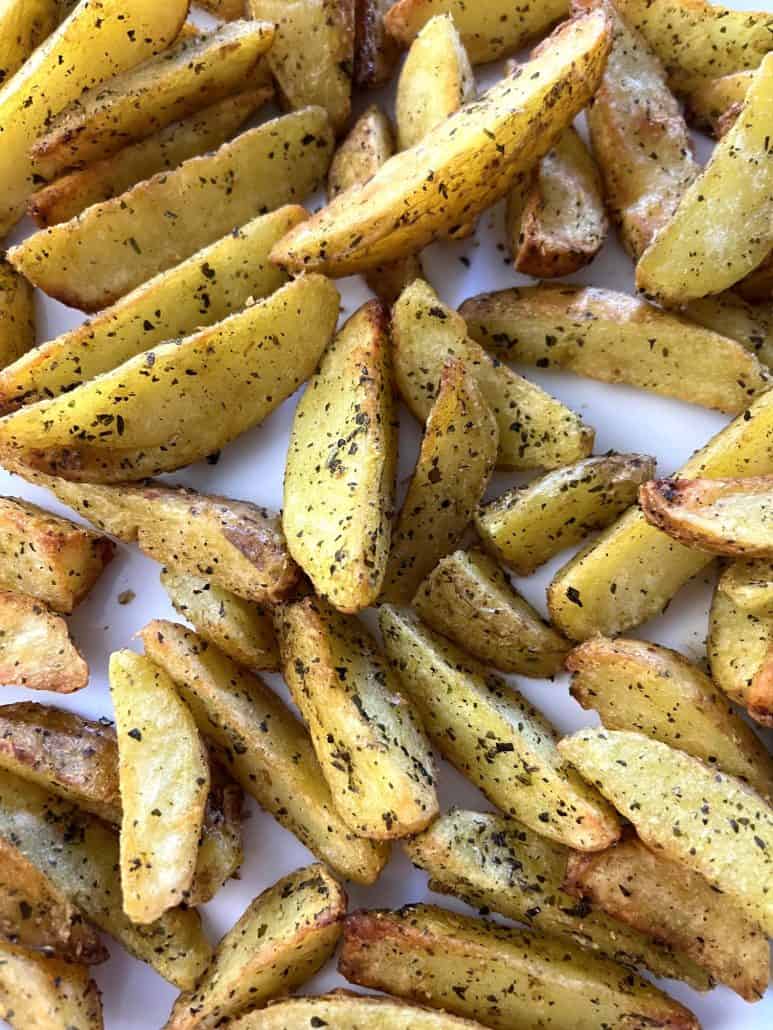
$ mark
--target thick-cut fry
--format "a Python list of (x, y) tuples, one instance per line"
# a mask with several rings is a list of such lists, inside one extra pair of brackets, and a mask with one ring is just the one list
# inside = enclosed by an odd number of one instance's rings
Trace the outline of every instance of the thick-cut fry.
[(253, 1007), (260, 1006), (271, 998), (288, 992), (312, 977), (332, 954), (340, 936), (347, 903), (345, 891), (320, 863), (300, 869), (283, 878), (256, 898), (218, 945), (210, 965), (196, 989), (179, 996), (164, 1030), (209, 1030)]
[(481, 1024), (445, 1013), (407, 1003), (395, 998), (359, 994), (339, 989), (325, 995), (303, 996), (273, 1002), (264, 1009), (246, 1014), (234, 1022), (232, 1030), (306, 1030), (310, 1027), (330, 1026), (340, 1030), (481, 1030)]
[(582, 850), (596, 850), (612, 844), (620, 834), (616, 815), (588, 785), (559, 757), (554, 729), (514, 688), (465, 655), (460, 649), (426, 629), (410, 611), (384, 606), (379, 615), (387, 656), (419, 713), (431, 739), (440, 752), (506, 814), (514, 816), (545, 837)]
[(89, 672), (87, 663), (71, 639), (67, 624), (61, 616), (51, 611), (36, 598), (11, 591), (0, 590), (0, 684), (21, 686), (31, 689), (70, 693), (84, 688), (88, 684)]
[(466, 917), (429, 905), (410, 905), (398, 911), (357, 911), (346, 917), (339, 970), (348, 980), (480, 1020), (487, 1026), (501, 1030), (570, 1027), (574, 1030), (596, 1030), (600, 1027), (657, 1027), (663, 1030), (698, 1030), (699, 1024), (690, 1012), (629, 970), (559, 939), (503, 927), (483, 920)]
[(87, 968), (54, 958), (47, 958), (7, 944), (0, 944), (0, 1017), (16, 1030), (103, 1030), (102, 1008), (100, 992), (95, 982), (91, 980)]
[(412, 601), (414, 608), (429, 626), (458, 644), (475, 657), (505, 672), (515, 672), (536, 678), (551, 677), (560, 671), (570, 645), (543, 620), (537, 611), (514, 590), (504, 573), (490, 557), (478, 550), (456, 552), (441, 560), (433, 571), (420, 586)]
[(560, 752), (632, 822), (639, 836), (648, 847), (704, 876), (714, 886), (729, 896), (752, 923), (761, 927), (769, 937), (773, 931), (773, 810), (767, 802), (739, 780), (711, 768), (696, 758), (638, 733), (589, 728), (563, 740), (559, 745)]
[(403, 399), (417, 418), (426, 420), (437, 395), (444, 365), (449, 358), (460, 359), (473, 375), (484, 398), (495, 415), (499, 431), (499, 465), (510, 468), (561, 467), (592, 452), (594, 432), (573, 412), (540, 388), (493, 359), (468, 336), (465, 321), (450, 308), (444, 305), (426, 282), (418, 280), (404, 290), (393, 310), (392, 326), (396, 381)]
[(773, 562), (766, 559), (733, 560), (721, 574), (718, 587), (740, 608), (753, 615), (773, 615)]
[(320, 599), (308, 597), (280, 608), (276, 617), (284, 678), (308, 727), (317, 756), (339, 814), (355, 833), (379, 841), (408, 836), (425, 828), (438, 813), (434, 761), (430, 747), (412, 704), (405, 698), (398, 679), (363, 626), (356, 619), (340, 614)]
[(753, 71), (747, 70), (727, 74), (714, 78), (702, 79), (695, 84), (686, 97), (688, 116), (700, 126), (709, 129), (718, 140), (729, 130), (740, 112), (750, 83), (753, 77)]
[(18, 461), (40, 471), (76, 481), (116, 483), (176, 469), (213, 454), (242, 433), (260, 423), (312, 374), (337, 322), (339, 294), (329, 279), (311, 274), (286, 284), (271, 296), (181, 341), (172, 341), (145, 352), (67, 394), (20, 409), (0, 422), (0, 450), (10, 462)]
[(746, 708), (755, 720), (767, 725), (773, 725), (773, 620), (767, 612), (757, 614), (740, 607), (726, 590), (724, 577), (720, 577), (710, 610), (707, 650), (713, 679), (732, 700)]
[(0, 12), (0, 83), (6, 83), (54, 29), (59, 21), (59, 0), (6, 0)]
[(355, 836), (339, 816), (306, 731), (278, 697), (255, 676), (235, 665), (232, 661), (182, 626), (156, 619), (140, 632), (147, 654), (171, 676), (192, 712), (201, 732), (217, 745), (217, 753), (231, 776), (285, 827), (295, 834), (304, 845), (343, 877), (359, 883), (374, 883), (388, 858), (387, 846)]
[(686, 306), (685, 312), (689, 319), (722, 335), (736, 340), (755, 354), (763, 364), (769, 367), (773, 366), (773, 305), (751, 304), (738, 294), (731, 291), (726, 291), (721, 294), (697, 299)]
[(125, 193), (90, 208), (75, 219), (36, 233), (8, 253), (13, 264), (36, 285), (63, 303), (89, 311), (103, 308), (158, 273), (167, 269), (251, 219), (288, 202), (300, 201), (323, 180), (332, 150), (332, 137), (326, 114), (321, 108), (307, 108), (248, 130), (212, 154), (191, 158), (169, 173), (160, 173)]
[(290, 553), (313, 582), (317, 593), (343, 612), (355, 612), (374, 603), (381, 590), (389, 554), (397, 456), (397, 435), (387, 310), (376, 300), (364, 304), (346, 323), (324, 354), (318, 372), (312, 379), (295, 412), (285, 468), (283, 526)]
[(398, 56), (398, 50), (395, 40), (387, 31), (384, 19), (386, 13), (392, 5), (392, 0), (355, 0), (355, 28), (353, 81), (356, 86), (370, 88), (385, 84), (392, 76)]
[(241, 788), (228, 777), (216, 761), (210, 761), (210, 790), (207, 799), (193, 882), (186, 898), (187, 905), (193, 906), (209, 902), (230, 878), (236, 875), (244, 859), (242, 828), (244, 797)]
[(517, 78), (505, 77), (477, 101), (470, 103), (433, 130), (417, 146), (390, 159), (365, 185), (347, 190), (307, 222), (307, 228), (297, 227), (275, 246), (271, 259), (291, 270), (320, 270), (338, 276), (360, 271), (415, 252), (438, 237), (453, 234), (510, 190), (511, 186), (548, 151), (563, 130), (588, 101), (600, 79), (609, 44), (607, 21), (601, 13), (594, 13), (562, 26)]
[(453, 359), (444, 366), (437, 395), (429, 414), (419, 455), (396, 525), (384, 582), (383, 599), (393, 603), (409, 603), (422, 581), (439, 561), (454, 549), (471, 520), (474, 512), (484, 493), (496, 462), (499, 436), (497, 423), (471, 371), (459, 360)]
[(36, 341), (36, 328), (32, 287), (29, 282), (14, 269), (4, 258), (0, 258), (0, 368), (4, 368), (33, 347)]
[(632, 835), (614, 847), (595, 854), (572, 854), (568, 862), (565, 888), (577, 897), (588, 899), (604, 911), (644, 933), (652, 934), (688, 955), (721, 982), (729, 986), (749, 1002), (762, 997), (768, 985), (770, 970), (768, 943), (764, 935), (702, 877), (685, 867), (649, 850)]

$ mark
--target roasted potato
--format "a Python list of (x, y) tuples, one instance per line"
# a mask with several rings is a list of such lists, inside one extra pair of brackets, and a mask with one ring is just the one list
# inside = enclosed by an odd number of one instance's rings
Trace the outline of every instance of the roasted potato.
[(717, 685), (735, 702), (744, 706), (755, 720), (766, 725), (773, 725), (773, 619), (766, 613), (755, 614), (739, 606), (725, 588), (725, 577), (720, 577), (710, 610), (707, 649), (712, 676)]
[(486, 489), (497, 459), (499, 433), (495, 418), (472, 373), (461, 360), (451, 359), (443, 368), (436, 398), (429, 413), (419, 454), (395, 528), (384, 582), (383, 599), (395, 603), (409, 603), (423, 580), (439, 560), (455, 549)]
[(16, 1030), (102, 1030), (103, 1023), (100, 991), (85, 967), (32, 953), (23, 948), (0, 943), (0, 1017)]
[(738, 341), (755, 354), (763, 364), (769, 367), (773, 366), (773, 307), (749, 303), (740, 295), (731, 291), (726, 291), (721, 294), (698, 299), (686, 306), (685, 311), (689, 319), (730, 338)]
[(773, 615), (773, 562), (765, 559), (733, 560), (720, 575), (719, 587), (737, 606), (754, 615)]
[(32, 286), (5, 259), (0, 257), (0, 368), (4, 368), (36, 345), (36, 327)]
[(717, 139), (721, 138), (733, 124), (741, 110), (748, 87), (753, 77), (753, 71), (747, 70), (726, 74), (718, 77), (699, 80), (686, 96), (688, 116), (701, 127), (708, 129)]
[(329, 785), (336, 809), (353, 832), (364, 837), (383, 840), (408, 836), (425, 828), (438, 812), (433, 754), (417, 715), (376, 644), (358, 620), (338, 613), (322, 599), (307, 597), (279, 608), (276, 618), (283, 675), (309, 731), (321, 769)]
[(299, 869), (283, 878), (256, 898), (218, 945), (211, 963), (195, 989), (183, 994), (177, 999), (164, 1030), (208, 1030), (239, 1015), (246, 1010), (262, 1005), (269, 999), (286, 993), (311, 978), (332, 954), (340, 936), (347, 903), (345, 891), (322, 864)]
[[(390, 545), (397, 456), (397, 427), (387, 311), (379, 301), (367, 302), (349, 319), (325, 351), (318, 370), (298, 404), (293, 421), (284, 475), (283, 527), (290, 554), (311, 579), (317, 592), (342, 612), (354, 612), (372, 605), (382, 589)], [(300, 311), (301, 320), (307, 321), (308, 311)]]
[(384, 85), (392, 76), (398, 57), (398, 49), (395, 40), (387, 31), (384, 19), (386, 13), (392, 5), (392, 0), (355, 0), (354, 12), (355, 22), (354, 56), (353, 65), (353, 81), (356, 86), (370, 88)]
[(519, 78), (504, 78), (478, 100), (466, 106), (429, 133), (420, 144), (389, 159), (365, 185), (346, 190), (305, 224), (291, 231), (272, 251), (272, 259), (293, 271), (320, 270), (338, 276), (362, 271), (387, 261), (414, 253), (438, 237), (454, 233), (507, 193), (516, 180), (549, 150), (558, 136), (587, 102), (600, 79), (610, 40), (605, 15), (596, 13), (566, 24), (550, 38), (550, 42), (524, 69)]
[(459, 648), (427, 630), (411, 612), (386, 606), (380, 609), (380, 621), (387, 657), (398, 675), (404, 689), (417, 708), (431, 740), (444, 757), (477, 786), (493, 804), (546, 838), (583, 850), (597, 850), (612, 844), (621, 832), (613, 810), (559, 758), (554, 729), (514, 688), (465, 655)]
[(7, 0), (0, 12), (0, 83), (6, 83), (23, 64), (32, 53), (56, 27), (59, 21), (59, 0)]
[(71, 639), (67, 624), (61, 616), (51, 611), (36, 598), (11, 591), (0, 590), (0, 684), (21, 686), (31, 689), (70, 693), (84, 688), (88, 684), (89, 670), (86, 661)]
[(186, 896), (187, 906), (203, 904), (211, 900), (230, 878), (235, 877), (244, 859), (242, 827), (244, 796), (240, 787), (227, 776), (216, 761), (210, 761), (210, 788), (204, 814), (204, 819), (192, 885)]

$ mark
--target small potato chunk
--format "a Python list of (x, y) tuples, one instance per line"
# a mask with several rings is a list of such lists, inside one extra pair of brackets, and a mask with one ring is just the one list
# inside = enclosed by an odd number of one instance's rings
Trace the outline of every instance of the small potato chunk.
[(763, 559), (733, 560), (720, 575), (719, 587), (733, 602), (736, 606), (753, 615), (773, 615), (773, 561)]
[(749, 304), (740, 294), (725, 290), (722, 294), (697, 299), (686, 306), (685, 312), (689, 319), (724, 336), (736, 340), (757, 356), (761, 363), (769, 367), (773, 366), (773, 305)]
[(0, 258), (0, 368), (4, 368), (35, 346), (36, 340), (36, 327), (32, 285), (3, 258)]
[(379, 615), (387, 656), (411, 701), (416, 705), (429, 737), (444, 757), (477, 786), (495, 806), (547, 838), (582, 850), (598, 850), (615, 842), (621, 832), (613, 810), (559, 757), (554, 728), (514, 688), (485, 669), (454, 645), (426, 629), (410, 611), (383, 606)]
[(747, 70), (727, 74), (714, 78), (702, 79), (695, 84), (686, 97), (688, 116), (701, 127), (708, 129), (719, 140), (730, 128), (740, 112), (749, 86), (753, 77), (753, 71)]
[(345, 891), (322, 864), (299, 869), (283, 878), (256, 898), (217, 946), (211, 963), (195, 990), (183, 994), (177, 999), (164, 1030), (209, 1030), (249, 1009), (263, 1005), (270, 998), (287, 993), (313, 976), (332, 954), (340, 937), (347, 904)]
[(602, 792), (633, 825), (645, 845), (696, 872), (731, 899), (753, 924), (760, 926), (769, 937), (773, 931), (773, 808), (741, 781), (711, 768), (692, 756), (634, 732), (587, 729), (559, 742), (559, 752)]
[(398, 57), (398, 48), (394, 39), (387, 31), (384, 19), (386, 13), (392, 5), (392, 0), (355, 0), (355, 32), (353, 78), (354, 85), (367, 89), (383, 85), (391, 79)]
[(594, 854), (572, 853), (567, 866), (565, 889), (577, 897), (585, 898), (605, 912), (644, 933), (652, 934), (686, 954), (750, 1003), (761, 998), (767, 988), (770, 976), (768, 943), (764, 935), (702, 877), (685, 867), (646, 848), (633, 834), (614, 847)]
[(22, 686), (30, 689), (69, 693), (85, 688), (89, 678), (89, 669), (85, 659), (72, 641), (66, 621), (59, 615), (51, 611), (36, 598), (10, 591), (0, 590), (0, 684)]
[(6, 84), (32, 53), (48, 36), (56, 27), (60, 19), (60, 0), (6, 0), (0, 13), (0, 83)]
[(461, 360), (451, 359), (444, 365), (436, 398), (429, 413), (419, 455), (396, 525), (384, 583), (382, 599), (394, 603), (409, 603), (423, 580), (441, 559), (457, 545), (483, 496), (496, 463), (499, 435), (496, 421), (474, 377)]
[(476, 658), (505, 672), (514, 672), (535, 678), (552, 677), (561, 670), (570, 645), (543, 620), (537, 611), (514, 590), (505, 574), (489, 556), (478, 550), (460, 551), (442, 559), (420, 586), (411, 603), (422, 619), (433, 629), (454, 641)]
[(244, 797), (241, 788), (226, 775), (216, 761), (210, 761), (210, 788), (205, 809), (201, 838), (199, 842), (194, 878), (186, 899), (188, 907), (208, 903), (231, 877), (235, 877), (244, 859), (242, 828)]
[(311, 579), (317, 592), (342, 612), (355, 612), (374, 603), (381, 590), (389, 552), (397, 457), (397, 431), (388, 330), (388, 313), (379, 301), (369, 301), (351, 317), (325, 351), (318, 370), (301, 399), (295, 412), (285, 468), (283, 526), (290, 554)]
[(57, 959), (36, 955), (22, 948), (0, 943), (0, 1017), (14, 1030), (103, 1030), (101, 997), (99, 989), (91, 979), (87, 968)]
[(363, 626), (356, 619), (340, 614), (320, 599), (308, 597), (280, 608), (276, 617), (284, 677), (310, 733), (314, 748), (338, 812), (353, 832), (364, 837), (383, 840), (408, 836), (422, 830), (438, 813), (434, 761), (431, 749), (413, 705), (402, 693), (400, 682)]
[(339, 989), (325, 995), (295, 997), (270, 1003), (267, 1008), (246, 1014), (234, 1022), (232, 1030), (306, 1030), (310, 1027), (330, 1026), (342, 1030), (481, 1030), (481, 1024), (438, 1011), (406, 1003), (394, 998), (359, 994)]

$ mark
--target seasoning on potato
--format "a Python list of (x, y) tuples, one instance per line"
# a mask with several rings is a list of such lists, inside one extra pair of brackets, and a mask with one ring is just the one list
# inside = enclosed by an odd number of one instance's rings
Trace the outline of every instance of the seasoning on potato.
[(87, 662), (72, 640), (68, 625), (62, 616), (50, 610), (37, 598), (12, 591), (0, 590), (0, 683), (66, 694), (83, 689), (88, 684), (89, 670)]

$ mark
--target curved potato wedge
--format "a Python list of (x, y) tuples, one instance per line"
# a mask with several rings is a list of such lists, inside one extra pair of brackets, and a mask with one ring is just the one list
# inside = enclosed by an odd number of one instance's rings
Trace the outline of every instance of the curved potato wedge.
[(725, 588), (725, 578), (721, 576), (714, 594), (710, 611), (707, 650), (712, 676), (719, 687), (735, 702), (745, 707), (753, 719), (765, 725), (773, 725), (773, 619), (767, 612), (755, 614), (739, 606)]
[(722, 335), (736, 340), (757, 356), (761, 363), (769, 367), (773, 366), (773, 305), (749, 304), (740, 294), (725, 290), (722, 294), (696, 299), (686, 306), (685, 313), (689, 319)]
[(85, 659), (72, 641), (67, 623), (61, 616), (51, 611), (36, 598), (11, 591), (0, 590), (0, 684), (22, 686), (29, 689), (71, 693), (85, 688), (89, 678), (89, 669)]
[(0, 1017), (16, 1030), (103, 1030), (101, 995), (96, 983), (91, 980), (87, 968), (57, 959), (40, 956), (20, 948), (0, 943)]
[(355, 0), (355, 30), (353, 80), (354, 85), (367, 89), (383, 85), (392, 77), (398, 57), (398, 48), (396, 42), (386, 29), (384, 18), (387, 11), (392, 5), (392, 0)]
[(0, 258), (0, 368), (4, 368), (35, 346), (36, 340), (36, 326), (32, 285), (12, 267), (4, 258)]
[(339, 989), (325, 995), (305, 996), (285, 999), (270, 1003), (265, 1009), (246, 1014), (233, 1023), (233, 1030), (305, 1030), (309, 1027), (330, 1026), (342, 1030), (481, 1030), (481, 1024), (445, 1013), (407, 1003), (395, 998), (359, 994)]
[(773, 615), (773, 561), (761, 559), (749, 559), (730, 562), (720, 576), (719, 587), (733, 602), (736, 606), (753, 615)]
[(714, 78), (703, 79), (697, 82), (687, 95), (686, 100), (688, 116), (701, 127), (708, 129), (719, 140), (730, 128), (740, 112), (749, 86), (753, 77), (753, 71), (747, 70), (727, 74)]
[(60, 0), (7, 0), (0, 12), (0, 83), (6, 83), (24, 63), (37, 47), (44, 41), (57, 25), (60, 19)]

